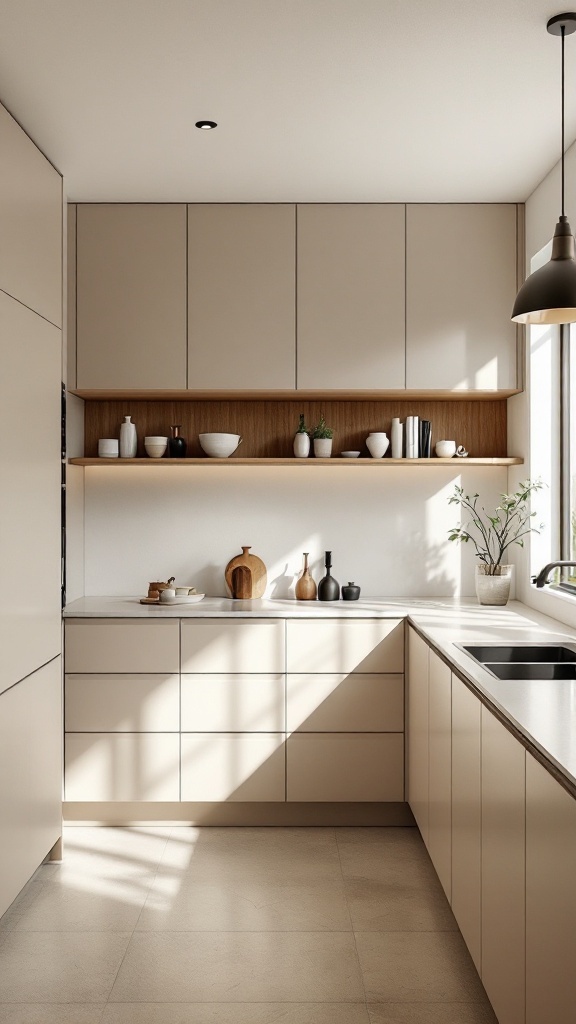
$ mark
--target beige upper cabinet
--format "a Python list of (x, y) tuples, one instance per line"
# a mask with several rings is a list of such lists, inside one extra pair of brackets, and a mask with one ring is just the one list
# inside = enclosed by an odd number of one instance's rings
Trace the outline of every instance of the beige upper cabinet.
[(313, 204), (297, 206), (297, 238), (298, 262), (297, 384), (298, 389), (401, 389), (405, 386), (405, 207), (400, 204)]
[(77, 387), (82, 388), (107, 389), (182, 389), (186, 387), (186, 208), (184, 204), (78, 204), (77, 212)]
[(62, 178), (6, 110), (0, 106), (0, 208), (0, 288), (57, 326), (62, 327)]
[(290, 204), (195, 204), (188, 207), (189, 227), (188, 256), (189, 262), (188, 387), (192, 389), (295, 389), (295, 207)]
[(509, 320), (517, 288), (517, 209), (515, 204), (437, 204), (407, 206), (406, 335), (406, 385), (407, 389), (476, 390), (516, 388), (516, 325)]

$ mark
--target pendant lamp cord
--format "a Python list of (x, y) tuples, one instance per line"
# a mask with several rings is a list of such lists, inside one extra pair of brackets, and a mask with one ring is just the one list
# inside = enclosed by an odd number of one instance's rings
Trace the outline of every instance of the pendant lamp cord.
[(564, 162), (565, 130), (565, 86), (564, 81), (565, 77), (564, 64), (565, 32), (565, 27), (563, 23), (561, 26), (561, 74), (562, 80), (561, 97), (561, 195), (562, 217), (565, 217), (565, 175)]

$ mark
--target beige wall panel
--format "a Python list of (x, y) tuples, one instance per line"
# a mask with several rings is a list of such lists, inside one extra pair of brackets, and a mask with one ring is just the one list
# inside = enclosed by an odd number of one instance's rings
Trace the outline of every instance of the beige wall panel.
[(132, 388), (181, 389), (186, 387), (186, 208), (184, 204), (77, 204), (77, 387), (82, 388)]
[(342, 389), (405, 388), (405, 206), (398, 204), (311, 204), (297, 206), (298, 281), (298, 355), (297, 386), (301, 389)]
[(180, 739), (177, 734), (143, 733), (67, 733), (65, 737), (65, 799), (69, 801), (179, 801), (179, 769)]
[(0, 692), (60, 653), (61, 642), (60, 587), (60, 404), (61, 331), (12, 298), (0, 292), (0, 328), (2, 363), (0, 378), (0, 435), (2, 439), (2, 498), (0, 506), (0, 562), (8, 584), (0, 589)]
[(425, 843), (428, 843), (429, 831), (429, 799), (428, 782), (429, 760), (428, 682), (428, 670), (429, 648), (425, 641), (409, 626), (408, 631), (407, 672), (407, 700), (406, 723), (407, 745), (407, 798)]
[(68, 619), (65, 625), (65, 669), (67, 673), (179, 673), (179, 621), (175, 619), (157, 621), (116, 619)]
[(402, 673), (404, 669), (404, 625), (402, 620), (309, 620), (305, 621), (289, 620), (287, 624), (287, 671), (291, 673), (379, 673), (383, 672)]
[(200, 204), (188, 206), (189, 228), (189, 339), (188, 388), (269, 389), (295, 389), (295, 207), (290, 204)]
[(0, 855), (0, 916), (4, 912), (61, 835), (62, 760), (61, 712), (61, 658), (57, 658), (0, 696), (0, 804), (2, 809)]
[(287, 731), (320, 732), (372, 732), (379, 731), (402, 732), (404, 727), (404, 679), (401, 674), (292, 674), (287, 676)]
[(284, 736), (280, 734), (197, 734), (183, 733), (181, 738), (182, 748), (182, 801), (259, 801), (283, 802), (285, 798), (285, 769)]
[(283, 674), (233, 675), (215, 675), (182, 675), (181, 687), (182, 730), (189, 732), (283, 732), (285, 728), (285, 687)]
[(482, 707), (482, 865), (481, 926), (482, 930), (481, 975), (483, 983), (500, 1024), (523, 1024), (525, 1017), (525, 749), (486, 708)]
[(452, 910), (479, 974), (481, 967), (481, 702), (457, 677), (453, 676), (452, 687)]
[(3, 157), (0, 167), (0, 235), (2, 242), (0, 249), (0, 288), (57, 326), (62, 327), (62, 178), (4, 108), (0, 105), (0, 151)]
[(67, 675), (65, 681), (65, 729), (71, 732), (162, 732), (180, 731), (179, 689), (179, 675), (138, 675), (124, 674), (94, 675)]
[(418, 204), (407, 206), (407, 294), (406, 329), (407, 389), (483, 389), (512, 388), (516, 386), (516, 325), (509, 320), (516, 293), (517, 244), (516, 239), (516, 206), (512, 204)]
[(451, 851), (451, 735), (451, 669), (431, 650), (429, 657), (429, 798), (428, 851), (447, 897), (451, 899), (452, 856)]
[(181, 672), (186, 673), (283, 673), (285, 668), (285, 625), (283, 620), (217, 620), (182, 621), (181, 636)]
[(549, 1024), (553, 1021), (572, 1021), (576, 1014), (576, 973), (573, 966), (576, 948), (576, 802), (534, 758), (527, 754), (526, 765), (526, 1024)]
[(67, 388), (72, 389), (76, 388), (76, 210), (76, 204), (67, 204), (67, 242), (66, 265), (67, 269), (66, 280), (66, 352), (67, 356), (66, 363), (66, 374), (65, 379)]
[(403, 735), (399, 733), (373, 734), (313, 734), (295, 733), (287, 739), (287, 797), (289, 801), (329, 801), (340, 802), (399, 801), (404, 798), (404, 750)]

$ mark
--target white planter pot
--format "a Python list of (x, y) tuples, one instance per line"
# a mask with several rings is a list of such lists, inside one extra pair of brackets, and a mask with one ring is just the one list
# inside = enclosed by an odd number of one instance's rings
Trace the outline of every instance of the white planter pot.
[(308, 457), (310, 450), (310, 438), (308, 434), (304, 432), (297, 432), (294, 437), (294, 456), (297, 458), (304, 458)]
[(314, 438), (314, 455), (318, 458), (330, 458), (332, 450), (332, 438)]
[(501, 565), (496, 568), (494, 576), (487, 573), (488, 566), (483, 564), (476, 565), (475, 582), (477, 599), (481, 605), (504, 605), (508, 602), (510, 591), (512, 571), (512, 565)]

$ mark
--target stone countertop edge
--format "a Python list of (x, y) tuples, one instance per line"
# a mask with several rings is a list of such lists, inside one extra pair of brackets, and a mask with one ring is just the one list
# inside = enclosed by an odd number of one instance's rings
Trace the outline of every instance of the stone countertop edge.
[(193, 605), (143, 606), (136, 597), (93, 596), (78, 599), (68, 604), (63, 614), (67, 619), (100, 618), (154, 620), (170, 618), (266, 618), (307, 619), (402, 618), (408, 621), (455, 673), (576, 799), (576, 681), (499, 680), (458, 648), (457, 644), (492, 643), (576, 643), (576, 630), (515, 601), (503, 607), (480, 606), (475, 599), (429, 598), (377, 598), (351, 602), (303, 602), (267, 599), (244, 601), (221, 598), (207, 598)]

